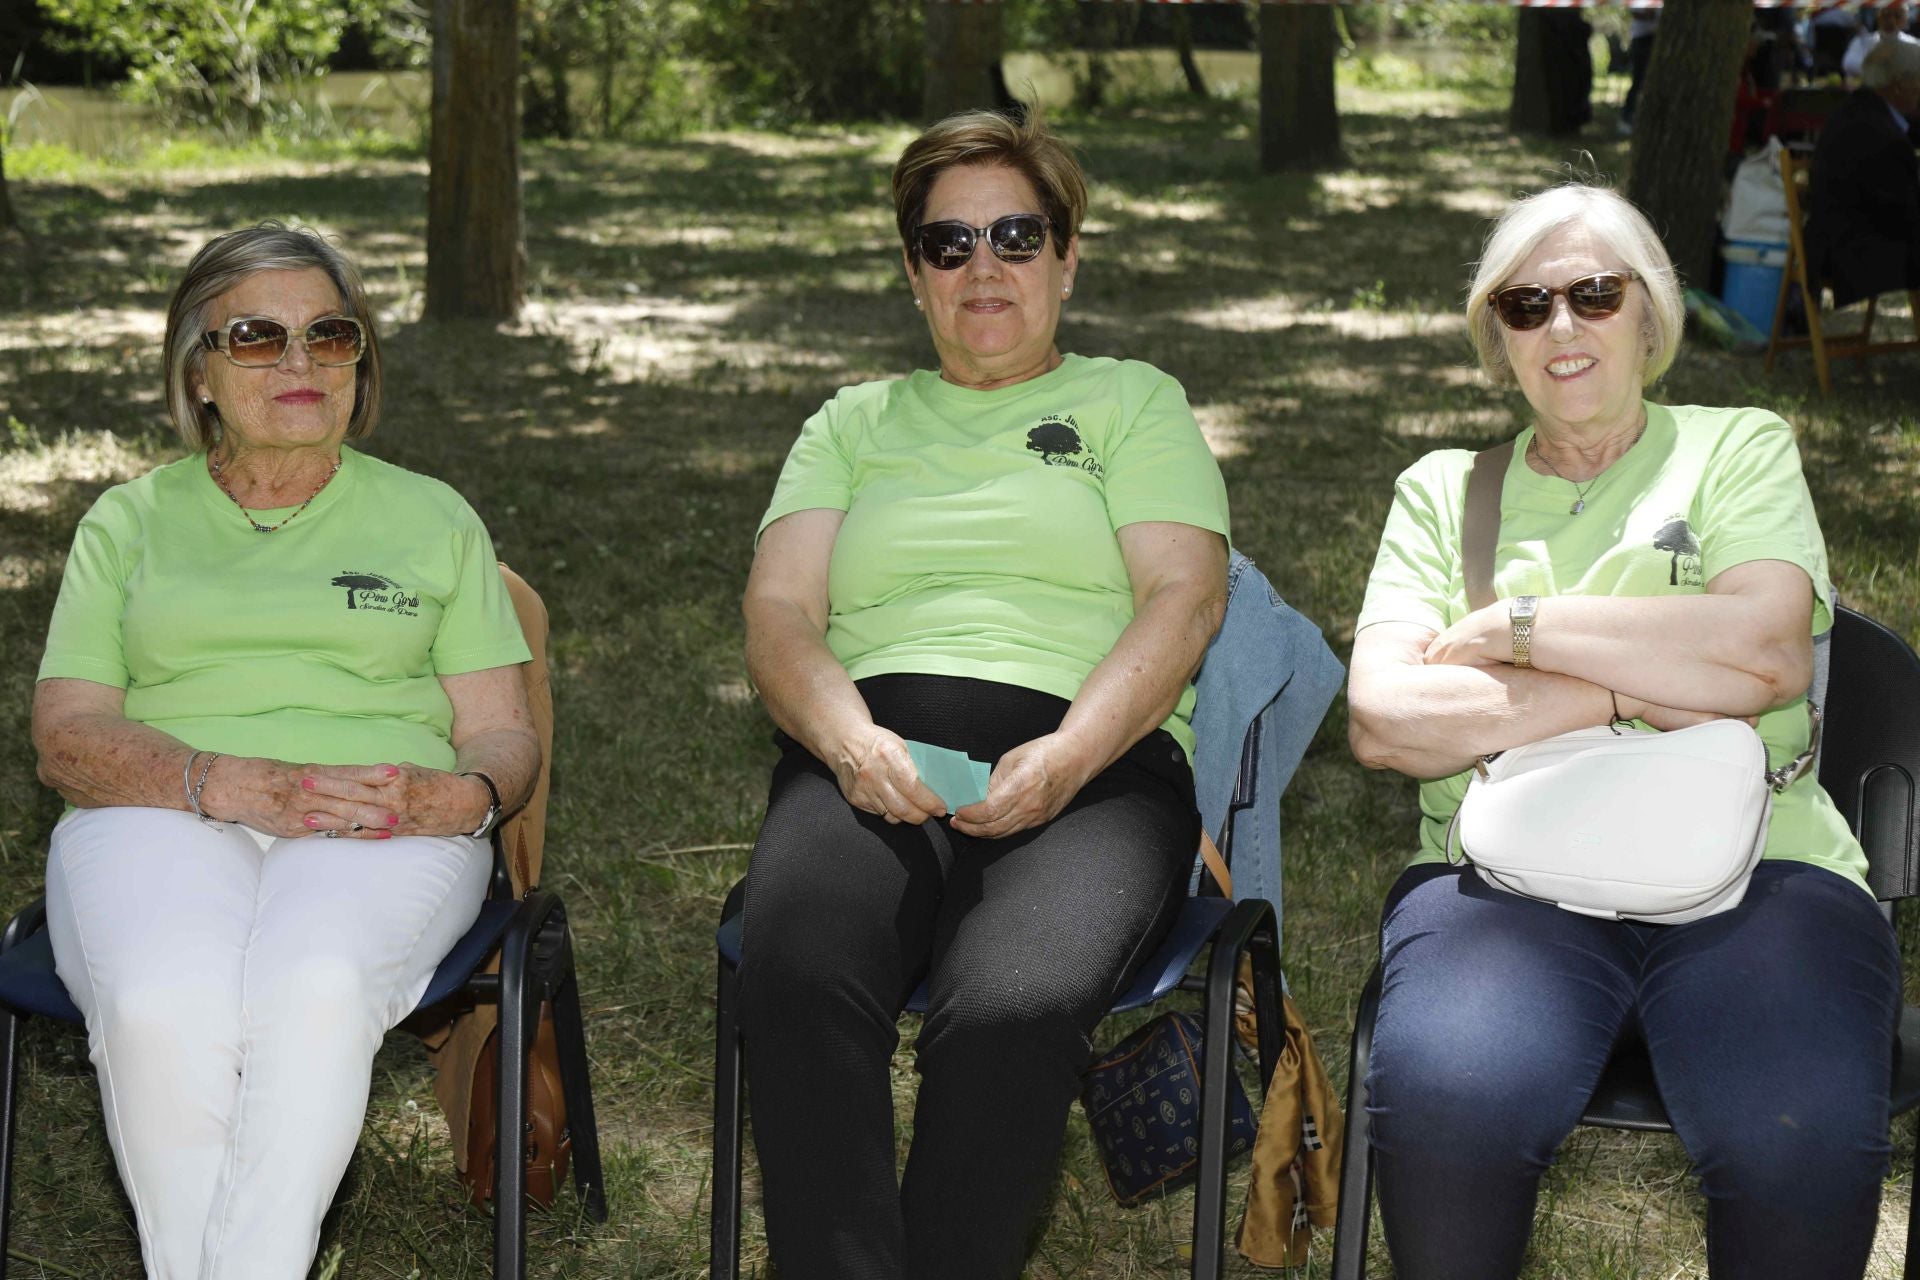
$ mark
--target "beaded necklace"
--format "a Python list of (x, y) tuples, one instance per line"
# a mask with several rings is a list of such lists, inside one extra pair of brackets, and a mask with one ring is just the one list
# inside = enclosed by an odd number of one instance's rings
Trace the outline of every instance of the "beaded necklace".
[(327, 485), (340, 468), (341, 462), (337, 459), (315, 489), (295, 510), (276, 524), (264, 525), (257, 521), (222, 479), (222, 462), (208, 454), (208, 466), (216, 484), (248, 521), (255, 533), (269, 534), (284, 527), (304, 511)]

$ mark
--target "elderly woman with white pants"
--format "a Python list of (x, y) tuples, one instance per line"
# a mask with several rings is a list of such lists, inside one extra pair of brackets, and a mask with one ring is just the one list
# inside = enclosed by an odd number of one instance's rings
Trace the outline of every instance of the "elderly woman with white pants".
[(316, 1253), (321, 1222), (358, 1139), (379, 1041), (418, 1001), (439, 961), (474, 921), (490, 878), (489, 830), (530, 793), (541, 761), (518, 666), (529, 657), (482, 522), (454, 490), (347, 448), (378, 420), (381, 380), (374, 320), (356, 269), (336, 248), (312, 233), (268, 223), (214, 239), (197, 253), (170, 304), (165, 349), (167, 406), (189, 454), (104, 494), (79, 524), (54, 613), (32, 713), (41, 777), (72, 806), (53, 831), (47, 870), (48, 926), (59, 976), (86, 1019), (110, 1142), (135, 1214), (146, 1272), (157, 1280), (301, 1280)]

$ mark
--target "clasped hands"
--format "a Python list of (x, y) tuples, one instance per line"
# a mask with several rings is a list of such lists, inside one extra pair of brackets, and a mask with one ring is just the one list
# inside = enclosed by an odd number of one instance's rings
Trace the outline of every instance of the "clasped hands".
[[(1426, 665), (1448, 665), (1491, 668), (1513, 663), (1512, 627), (1507, 600), (1470, 612), (1433, 637), (1422, 656)], [(1637, 720), (1664, 732), (1721, 719), (1740, 719), (1753, 726), (1757, 717), (1671, 707), (1612, 690), (1613, 701), (1622, 720)]]
[(334, 832), (341, 838), (379, 840), (396, 836), (465, 834), (477, 828), (491, 802), (484, 783), (475, 778), (407, 763), (358, 765), (295, 764), (266, 759), (232, 759), (216, 763), (233, 766), (220, 781), (220, 801), (205, 805), (210, 813), (280, 836)]
[[(1090, 777), (1082, 752), (1064, 735), (1055, 732), (1023, 743), (1001, 756), (991, 771), (986, 798), (952, 812), (951, 827), (964, 835), (986, 838), (1004, 837), (1051, 821), (1073, 798)], [(844, 798), (855, 807), (894, 823), (919, 824), (948, 814), (945, 802), (920, 779), (903, 738), (885, 729), (869, 725), (856, 740), (834, 754), (832, 767)]]

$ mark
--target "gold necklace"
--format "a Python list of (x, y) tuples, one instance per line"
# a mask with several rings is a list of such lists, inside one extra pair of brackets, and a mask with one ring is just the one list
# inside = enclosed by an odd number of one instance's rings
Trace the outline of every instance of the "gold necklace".
[[(1529, 450), (1552, 474), (1573, 486), (1577, 497), (1569, 509), (1569, 515), (1580, 515), (1586, 507), (1584, 497), (1614, 463), (1609, 463), (1607, 468), (1598, 473), (1588, 481), (1585, 488), (1559, 472), (1538, 446), (1538, 433), (1530, 441)], [(1647, 424), (1643, 421), (1627, 449), (1622, 451), (1622, 456), (1636, 445), (1644, 434)]]
[(276, 524), (264, 525), (256, 520), (222, 479), (222, 463), (209, 453), (208, 466), (216, 484), (236, 506), (255, 532), (266, 534), (274, 532), (284, 527), (305, 510), (327, 485), (340, 468), (342, 462), (337, 459), (315, 489), (295, 510)]

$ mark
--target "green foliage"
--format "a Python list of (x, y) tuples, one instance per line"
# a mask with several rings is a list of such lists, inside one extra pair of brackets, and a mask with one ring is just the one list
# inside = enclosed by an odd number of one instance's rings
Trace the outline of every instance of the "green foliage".
[(360, 20), (376, 26), (393, 5), (379, 0), (278, 0), (270, 5), (253, 0), (38, 0), (43, 13), (74, 31), (70, 44), (129, 62), (131, 91), (136, 98), (156, 104), (177, 119), (257, 135), (272, 122), (298, 116), (297, 91), (319, 74), (349, 21)]
[[(680, 55), (694, 7), (686, 0), (521, 0), (520, 19), (524, 72), (522, 94), (525, 131), (531, 137), (571, 138), (588, 130), (604, 137), (671, 132), (673, 124), (684, 123), (687, 86)], [(584, 105), (577, 98), (582, 85), (589, 87)]]
[(1512, 83), (1513, 59), (1511, 51), (1482, 46), (1427, 48), (1418, 58), (1358, 45), (1336, 66), (1340, 83), (1382, 91), (1448, 90), (1467, 92), (1509, 89)]
[(1379, 0), (1342, 7), (1342, 13), (1354, 40), (1395, 38), (1467, 44), (1488, 44), (1510, 49), (1516, 34), (1517, 22), (1513, 5), (1504, 3), (1460, 3), (1456, 0)]
[(912, 117), (918, 114), (922, 92), (924, 47), (921, 0), (864, 0), (860, 3), (819, 4), (816, 0), (705, 0), (691, 31), (693, 51), (711, 63), (717, 90), (736, 115), (777, 127), (795, 122)]

